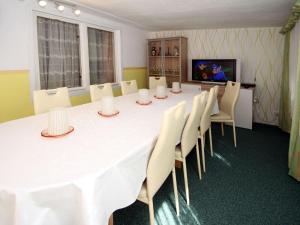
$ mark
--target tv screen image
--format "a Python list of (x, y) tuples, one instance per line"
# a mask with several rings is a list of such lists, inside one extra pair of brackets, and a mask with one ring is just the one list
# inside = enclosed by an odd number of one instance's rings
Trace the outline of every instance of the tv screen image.
[(193, 59), (192, 62), (192, 80), (198, 81), (215, 82), (219, 82), (236, 81), (236, 59)]

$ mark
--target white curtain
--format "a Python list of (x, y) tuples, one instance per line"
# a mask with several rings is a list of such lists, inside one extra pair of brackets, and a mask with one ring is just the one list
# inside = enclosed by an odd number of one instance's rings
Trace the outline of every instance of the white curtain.
[(293, 30), (291, 30), (290, 40), (290, 44), (289, 59), (290, 59), (289, 64), (289, 77), (291, 100), (291, 112), (294, 112), (295, 95), (296, 89), (297, 68), (298, 58), (298, 49), (300, 37), (300, 24), (299, 19), (296, 25)]

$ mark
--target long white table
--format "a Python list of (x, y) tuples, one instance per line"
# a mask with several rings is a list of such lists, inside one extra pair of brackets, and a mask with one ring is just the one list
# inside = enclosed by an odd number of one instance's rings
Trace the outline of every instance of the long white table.
[(146, 168), (148, 159), (158, 134), (164, 110), (183, 100), (187, 101), (187, 114), (191, 110), (193, 96), (200, 92), (194, 88), (187, 88), (180, 94), (168, 93), (169, 97), (165, 100), (152, 99), (153, 103), (148, 106), (141, 106), (136, 104), (137, 94), (126, 95), (115, 98), (116, 107), (121, 112), (118, 116), (111, 118), (100, 117), (97, 113), (100, 109), (100, 102), (86, 104), (68, 109), (70, 124), (75, 127), (75, 131), (67, 136), (55, 139), (49, 139), (41, 137), (40, 132), (47, 127), (47, 113), (0, 124), (0, 225), (107, 225), (109, 216), (116, 210), (132, 204), (136, 199), (146, 175)]

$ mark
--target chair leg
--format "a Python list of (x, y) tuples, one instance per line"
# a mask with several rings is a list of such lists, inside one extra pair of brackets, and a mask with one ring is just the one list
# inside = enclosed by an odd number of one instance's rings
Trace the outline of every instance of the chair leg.
[(150, 221), (150, 225), (155, 225), (154, 211), (153, 200), (154, 199), (150, 198), (148, 203), (149, 211)]
[(223, 137), (224, 135), (224, 124), (225, 123), (221, 122), (221, 131)]
[(176, 211), (177, 216), (179, 216), (179, 207), (178, 192), (177, 187), (176, 174), (175, 165), (172, 170), (173, 186), (175, 199)]
[(233, 132), (234, 142), (234, 146), (237, 147), (236, 138), (236, 134), (235, 123), (233, 120)]
[(183, 165), (184, 181), (185, 189), (186, 197), (187, 205), (189, 205), (189, 193), (188, 180), (187, 173), (186, 160), (187, 159), (183, 158)]
[(204, 140), (205, 136), (202, 136), (201, 139), (201, 147), (202, 159), (203, 171), (206, 172), (205, 164), (205, 160), (204, 147)]
[(211, 127), (209, 128), (209, 132), (210, 146), (210, 151), (212, 157), (213, 155), (213, 150), (212, 137)]
[(199, 147), (198, 141), (197, 139), (196, 149), (197, 159), (198, 171), (199, 179), (201, 180), (202, 179), (201, 168), (200, 162)]

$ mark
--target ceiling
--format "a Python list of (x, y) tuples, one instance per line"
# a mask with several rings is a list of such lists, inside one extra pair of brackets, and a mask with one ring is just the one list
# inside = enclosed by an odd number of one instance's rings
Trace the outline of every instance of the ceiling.
[(103, 11), (151, 30), (171, 30), (184, 29), (207, 28), (220, 28), (245, 27), (282, 26), (287, 19), (292, 7), (294, 0), (75, 0), (77, 2), (95, 9)]

